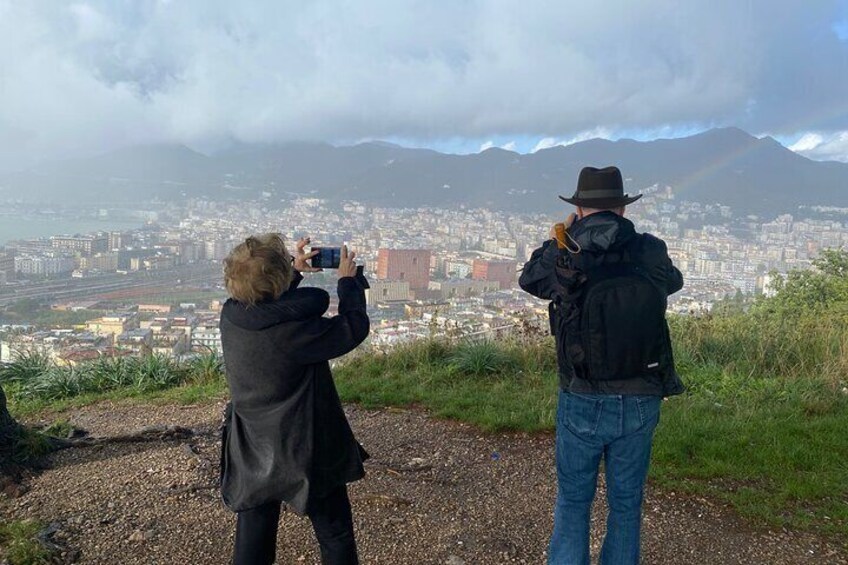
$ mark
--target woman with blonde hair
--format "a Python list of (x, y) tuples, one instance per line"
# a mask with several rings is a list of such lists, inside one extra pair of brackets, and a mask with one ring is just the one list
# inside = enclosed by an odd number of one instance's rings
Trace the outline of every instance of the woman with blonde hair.
[(238, 513), (234, 555), (235, 565), (261, 565), (274, 563), (278, 522), (282, 503), (312, 521), (324, 564), (358, 564), (347, 483), (363, 478), (366, 453), (354, 438), (334, 385), (328, 361), (352, 351), (370, 333), (364, 293), (368, 285), (354, 261), (355, 255), (344, 247), (338, 273), (339, 315), (325, 318), (330, 296), (319, 288), (298, 288), (303, 273), (318, 271), (307, 262), (316, 253), (304, 253), (308, 239), (299, 240), (294, 257), (289, 254), (280, 235), (272, 233), (250, 237), (234, 248), (224, 262), (225, 285), (231, 297), (223, 306), (220, 324), (222, 344), (231, 399), (224, 429), (221, 462), (221, 491), (226, 506)]

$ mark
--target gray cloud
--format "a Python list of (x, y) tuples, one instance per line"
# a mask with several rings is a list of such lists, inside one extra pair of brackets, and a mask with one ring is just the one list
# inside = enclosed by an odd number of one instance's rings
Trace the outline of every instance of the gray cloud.
[(466, 1), (431, 3), (394, 0), (286, 2), (277, 1), (175, 0), (61, 2), (0, 0), (0, 166), (136, 143), (171, 141), (207, 148), (233, 141), (279, 141), (299, 139), (342, 141), (393, 136), (422, 139), (508, 135), (572, 138), (587, 130), (688, 128), (735, 124), (756, 133), (794, 135), (813, 130), (830, 137), (848, 128), (848, 41), (839, 31), (848, 14), (845, 0), (812, 2), (763, 0), (695, 2), (615, 0), (601, 3), (538, 1)]

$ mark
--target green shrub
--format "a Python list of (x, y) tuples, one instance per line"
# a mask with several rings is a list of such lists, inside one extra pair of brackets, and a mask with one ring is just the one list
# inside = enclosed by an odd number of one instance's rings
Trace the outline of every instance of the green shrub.
[(129, 386), (133, 383), (132, 369), (137, 359), (125, 357), (108, 357), (104, 356), (82, 365), (86, 373), (87, 379), (91, 384), (90, 387), (92, 391), (107, 391)]
[(75, 428), (66, 420), (56, 420), (40, 432), (43, 434), (50, 437), (63, 439), (68, 437)]
[(54, 365), (49, 367), (39, 374), (21, 383), (19, 391), (15, 396), (19, 396), (23, 398), (37, 398), (47, 400), (55, 400), (78, 395), (80, 390), (79, 375), (76, 370), (71, 367), (58, 367)]
[(24, 350), (17, 353), (15, 362), (4, 366), (0, 367), (0, 384), (18, 384), (29, 380), (40, 375), (53, 365), (52, 361), (47, 354), (34, 350)]
[(457, 346), (448, 358), (450, 369), (459, 374), (471, 376), (484, 376), (498, 374), (508, 374), (517, 372), (520, 366), (520, 359), (513, 348), (507, 348), (500, 344), (490, 341), (485, 341), (478, 343), (465, 343)]
[(848, 318), (838, 311), (801, 314), (790, 319), (771, 312), (755, 311), (756, 312), (719, 316), (686, 317), (676, 316), (669, 318), (677, 359), (681, 367), (716, 366), (730, 373), (748, 374), (763, 377), (798, 378), (824, 378), (836, 386), (844, 382), (848, 373)]
[(42, 433), (38, 431), (25, 427), (21, 427), (19, 434), (15, 441), (12, 458), (15, 463), (26, 465), (40, 461), (54, 450), (50, 438)]
[(36, 365), (29, 359), (14, 362), (6, 368), (7, 374), (15, 375), (7, 391), (10, 399), (17, 400), (53, 402), (85, 395), (93, 395), (128, 389), (133, 389), (141, 393), (164, 390), (185, 384), (212, 384), (221, 380), (223, 369), (220, 359), (212, 355), (185, 361), (179, 361), (156, 354), (143, 357), (104, 357), (70, 366), (58, 366), (52, 363)]
[(33, 520), (20, 520), (22, 521), (0, 522), (0, 557), (8, 561), (9, 565), (48, 565), (51, 561), (51, 552), (38, 540), (38, 535), (43, 529), (43, 525)]
[(188, 379), (191, 383), (203, 385), (213, 383), (222, 379), (224, 375), (223, 359), (216, 352), (211, 352), (206, 354), (196, 357), (188, 361), (186, 369), (188, 373)]
[(143, 391), (159, 390), (175, 386), (185, 381), (186, 373), (185, 367), (170, 358), (159, 355), (151, 355), (135, 359), (129, 368), (133, 378), (133, 384), (138, 390)]

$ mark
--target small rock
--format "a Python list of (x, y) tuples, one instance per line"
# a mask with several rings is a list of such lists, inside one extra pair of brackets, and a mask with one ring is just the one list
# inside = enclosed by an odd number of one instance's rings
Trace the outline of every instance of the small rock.
[(1, 494), (10, 499), (14, 499), (22, 497), (23, 495), (27, 493), (29, 489), (25, 485), (18, 483), (10, 481), (0, 492)]
[(447, 560), (445, 561), (445, 565), (464, 565), (465, 561), (461, 558), (458, 556), (453, 554), (448, 556)]

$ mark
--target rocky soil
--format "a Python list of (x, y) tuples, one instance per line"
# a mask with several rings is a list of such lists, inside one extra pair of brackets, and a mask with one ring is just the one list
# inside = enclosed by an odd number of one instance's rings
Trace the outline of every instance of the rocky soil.
[[(436, 420), (417, 410), (369, 411), (349, 406), (349, 418), (361, 442), (371, 454), (366, 479), (351, 486), (361, 560), (365, 564), (469, 564), (544, 563), (555, 494), (552, 436), (542, 435), (486, 435), (466, 425)], [(110, 445), (70, 449), (54, 455), (51, 468), (28, 480), (28, 491), (13, 499), (0, 499), (0, 515), (14, 519), (34, 517), (59, 526), (54, 538), (71, 549), (67, 561), (94, 564), (220, 564), (229, 563), (235, 518), (222, 505), (214, 485), (218, 470), (217, 430), (222, 404), (185, 407), (101, 403), (61, 415), (96, 436), (123, 434), (152, 425), (181, 425), (203, 432), (192, 440)], [(808, 533), (763, 530), (748, 525), (727, 507), (709, 500), (650, 488), (647, 495), (643, 542), (645, 564), (765, 564), (848, 563), (846, 547)], [(278, 564), (318, 563), (317, 549), (308, 521), (286, 513), (281, 521), (278, 545)], [(597, 555), (604, 529), (603, 483), (593, 517), (593, 552)]]

